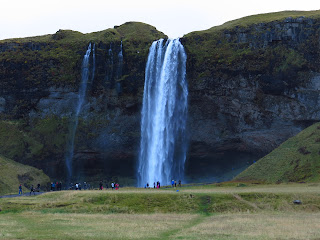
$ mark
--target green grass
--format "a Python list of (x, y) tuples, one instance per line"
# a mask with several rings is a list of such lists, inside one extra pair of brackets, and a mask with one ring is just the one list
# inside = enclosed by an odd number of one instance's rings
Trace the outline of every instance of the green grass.
[[(47, 193), (39, 196), (0, 199), (0, 239), (144, 239), (316, 239), (320, 233), (318, 222), (320, 215), (320, 203), (319, 184), (289, 184), (265, 185), (247, 184), (240, 188), (234, 183), (218, 184), (204, 187), (187, 187), (179, 188), (179, 193), (174, 189), (147, 189), (123, 188), (119, 190), (87, 191), (67, 191)], [(296, 199), (302, 200), (302, 205), (295, 205), (291, 202)]]
[(21, 164), (9, 159), (4, 157), (0, 155), (0, 195), (9, 193), (18, 194), (19, 189), (18, 188), (21, 183), (23, 187), (23, 192), (28, 191), (30, 186), (33, 184), (35, 188), (39, 182), (42, 186), (46, 186), (50, 181), (49, 177), (44, 174), (43, 171), (32, 167)]
[(313, 125), (302, 131), (297, 135), (287, 140), (277, 148), (235, 177), (234, 181), (254, 181), (270, 183), (287, 182), (318, 182), (320, 179), (320, 163), (319, 159), (320, 155), (320, 122)]
[(184, 187), (178, 192), (174, 189), (162, 190), (148, 189), (123, 188), (118, 191), (107, 190), (101, 191), (71, 191), (53, 192), (35, 197), (23, 197), (11, 199), (0, 199), (1, 210), (8, 213), (12, 212), (35, 211), (53, 213), (102, 213), (106, 214), (115, 213), (137, 214), (156, 213), (202, 214), (207, 215), (218, 213), (233, 212), (261, 211), (266, 210), (279, 210), (283, 209), (294, 211), (300, 210), (291, 202), (296, 199), (301, 199), (304, 203), (303, 209), (311, 209), (320, 210), (320, 197), (316, 190), (318, 186), (304, 185), (285, 185), (257, 186), (253, 184), (246, 187), (227, 186), (217, 187), (213, 185), (207, 188), (192, 188)]
[(202, 32), (209, 32), (213, 31), (230, 29), (236, 27), (241, 27), (245, 28), (251, 25), (259, 23), (264, 23), (276, 21), (282, 21), (289, 17), (294, 18), (302, 17), (313, 18), (319, 18), (320, 16), (320, 10), (317, 10), (313, 11), (286, 11), (267, 13), (248, 16), (238, 19), (230, 21), (227, 22), (219, 26), (214, 27)]

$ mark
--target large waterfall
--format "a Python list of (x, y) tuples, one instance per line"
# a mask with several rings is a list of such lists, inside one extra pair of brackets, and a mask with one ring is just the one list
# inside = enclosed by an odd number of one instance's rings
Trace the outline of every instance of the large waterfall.
[(141, 126), (141, 138), (138, 171), (138, 186), (144, 186), (147, 182), (152, 186), (154, 182), (160, 181), (161, 185), (169, 184), (171, 179), (178, 180), (182, 180), (184, 172), (184, 165), (186, 157), (186, 130), (187, 108), (187, 99), (188, 93), (186, 77), (186, 55), (182, 45), (178, 39), (165, 41), (162, 39), (154, 42), (150, 48), (146, 68)]
[[(88, 82), (89, 76), (90, 74), (89, 65), (90, 67), (89, 60), (92, 49), (91, 43), (90, 43), (86, 52), (83, 58), (81, 74), (81, 82), (78, 95), (78, 101), (76, 106), (74, 115), (71, 127), (70, 126), (69, 138), (67, 142), (66, 152), (66, 156), (65, 158), (67, 170), (68, 177), (68, 181), (70, 181), (72, 176), (73, 171), (72, 170), (72, 163), (74, 152), (74, 148), (75, 136), (78, 125), (79, 117), (80, 112), (81, 114), (81, 110), (85, 100)], [(95, 62), (95, 50), (94, 52), (95, 45), (93, 48), (93, 66), (92, 81), (94, 76)]]

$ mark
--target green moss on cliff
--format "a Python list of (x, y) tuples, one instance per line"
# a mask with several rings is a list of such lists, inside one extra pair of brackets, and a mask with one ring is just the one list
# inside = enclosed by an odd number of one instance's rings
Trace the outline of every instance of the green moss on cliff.
[(66, 138), (68, 132), (67, 125), (67, 119), (51, 116), (53, 117), (47, 117), (43, 119), (36, 119), (28, 124), (22, 121), (0, 121), (0, 154), (1, 154), (11, 159), (24, 163), (31, 163), (35, 166), (42, 166), (44, 160), (52, 158), (58, 158), (65, 152)]
[[(187, 51), (188, 55), (188, 68), (189, 74), (195, 79), (200, 79), (202, 73), (210, 69), (212, 75), (219, 77), (222, 73), (227, 71), (230, 74), (246, 73), (255, 74), (265, 74), (270, 75), (281, 74), (285, 75), (288, 72), (293, 72), (304, 71), (306, 66), (314, 71), (320, 70), (319, 65), (316, 60), (319, 55), (319, 47), (317, 27), (317, 22), (320, 17), (320, 11), (312, 11), (308, 12), (298, 11), (286, 11), (282, 12), (255, 15), (228, 22), (220, 26), (211, 28), (207, 30), (190, 33), (184, 36), (182, 40)], [(279, 32), (289, 18), (288, 23), (292, 20), (296, 24), (300, 21), (307, 21), (311, 19), (316, 22), (310, 24), (304, 24), (303, 29), (299, 27), (302, 32), (297, 39), (291, 39), (287, 32)], [(301, 17), (301, 20), (294, 20)]]
[(20, 122), (6, 121), (0, 121), (0, 154), (5, 155), (6, 157), (18, 160), (24, 158), (32, 157), (40, 154), (43, 147), (43, 144), (28, 135), (23, 129), (24, 125)]
[(289, 182), (307, 182), (320, 181), (320, 163), (319, 159), (320, 155), (320, 123), (316, 123), (298, 134), (298, 135), (289, 139), (269, 154), (258, 161), (243, 172), (238, 175), (234, 180), (239, 181), (257, 181), (270, 183)]
[[(133, 22), (129, 22), (112, 29), (108, 29), (103, 31), (86, 34), (69, 30), (59, 30), (54, 34), (34, 37), (4, 40), (0, 41), (0, 64), (2, 67), (0, 71), (1, 80), (0, 85), (3, 89), (8, 89), (9, 86), (17, 84), (18, 79), (27, 77), (29, 83), (24, 83), (28, 88), (32, 88), (45, 85), (49, 86), (66, 85), (77, 86), (80, 80), (80, 72), (82, 59), (89, 42), (96, 43), (97, 53), (101, 49), (106, 52), (105, 46), (109, 47), (110, 43), (120, 46), (121, 39), (123, 42), (123, 50), (125, 62), (132, 71), (137, 71), (135, 64), (142, 61), (144, 62), (147, 57), (149, 47), (153, 41), (166, 36), (151, 26), (143, 23)], [(13, 82), (6, 81), (9, 77)]]

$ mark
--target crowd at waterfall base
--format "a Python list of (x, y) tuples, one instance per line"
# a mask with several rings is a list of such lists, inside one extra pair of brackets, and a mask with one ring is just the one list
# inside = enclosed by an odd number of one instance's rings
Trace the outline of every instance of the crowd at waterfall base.
[[(30, 190), (30, 197), (32, 194), (32, 192), (35, 196), (35, 192), (42, 192), (46, 190), (48, 191), (52, 191), (73, 190), (93, 190), (98, 189), (93, 187), (90, 183), (86, 182), (79, 182), (67, 184), (64, 187), (61, 181), (59, 182), (51, 182), (50, 185), (50, 189), (46, 188), (41, 189), (40, 183), (39, 185), (38, 183), (36, 188), (34, 185), (31, 185)], [(98, 190), (106, 190), (110, 188), (112, 190), (117, 190), (120, 188), (120, 184), (116, 182), (111, 182), (111, 183), (100, 181)], [(171, 183), (172, 188), (181, 187), (182, 187), (181, 180), (178, 180), (178, 185), (176, 180), (172, 180)], [(161, 185), (160, 181), (158, 181), (153, 183), (153, 187), (155, 189), (160, 189)], [(23, 194), (22, 187), (21, 183), (18, 188), (19, 190), (18, 196), (22, 196)], [(150, 183), (146, 183), (144, 186), (145, 189), (149, 188), (153, 188), (149, 184)]]
[[(160, 181), (155, 182), (153, 183), (153, 187), (154, 189), (158, 188), (157, 189), (161, 187), (161, 185)], [(177, 186), (177, 181), (175, 180), (171, 180), (171, 186), (176, 188)], [(148, 184), (150, 183), (146, 183), (144, 186), (144, 188), (150, 188), (152, 187)], [(179, 187), (183, 186), (181, 184), (181, 180), (178, 181), (178, 185)]]

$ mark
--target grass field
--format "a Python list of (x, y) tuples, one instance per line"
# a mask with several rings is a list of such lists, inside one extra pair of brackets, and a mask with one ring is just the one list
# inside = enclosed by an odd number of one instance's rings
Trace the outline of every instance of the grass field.
[[(227, 183), (200, 186), (179, 188), (179, 192), (172, 188), (157, 190), (149, 189), (124, 188), (117, 191), (108, 190), (102, 191), (67, 191), (47, 193), (39, 196), (0, 199), (0, 239), (319, 239), (320, 233), (320, 183), (300, 184), (263, 185)], [(295, 199), (301, 200), (303, 204), (299, 205), (292, 204)]]

